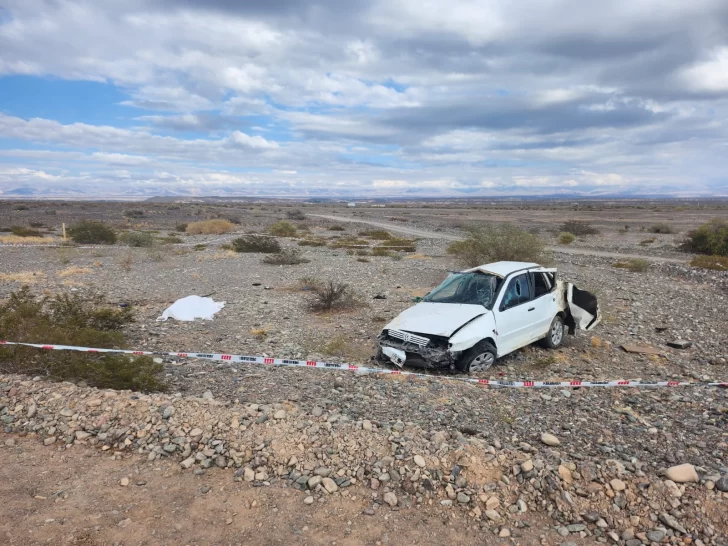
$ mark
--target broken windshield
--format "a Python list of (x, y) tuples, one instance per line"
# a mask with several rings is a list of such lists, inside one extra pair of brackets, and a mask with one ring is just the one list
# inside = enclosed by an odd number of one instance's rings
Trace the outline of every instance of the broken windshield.
[(423, 298), (425, 302), (482, 305), (491, 310), (498, 289), (502, 281), (500, 277), (491, 274), (479, 272), (470, 272), (468, 273), (455, 273), (447, 278), (436, 288)]

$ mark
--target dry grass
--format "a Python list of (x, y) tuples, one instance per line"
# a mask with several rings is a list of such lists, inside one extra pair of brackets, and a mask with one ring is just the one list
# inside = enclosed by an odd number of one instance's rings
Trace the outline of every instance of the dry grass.
[(368, 361), (373, 353), (373, 347), (367, 343), (354, 340), (348, 335), (340, 334), (330, 337), (327, 341), (309, 345), (308, 352), (321, 354), (325, 356), (341, 358), (356, 362)]
[(568, 245), (572, 243), (576, 240), (576, 236), (572, 233), (568, 232), (561, 232), (558, 236), (557, 241), (558, 239), (558, 243), (564, 245)]
[(691, 260), (690, 265), (694, 267), (719, 271), (728, 271), (728, 257), (705, 255), (698, 255)]
[(58, 238), (50, 237), (24, 237), (13, 235), (0, 235), (0, 243), (5, 244), (55, 244), (59, 242)]
[(22, 272), (4, 274), (0, 273), (0, 282), (16, 282), (24, 284), (34, 284), (39, 282), (43, 282), (47, 279), (45, 273), (41, 271), (26, 271)]
[(73, 276), (80, 275), (92, 274), (94, 272), (87, 268), (83, 268), (75, 266), (71, 266), (63, 270), (60, 270), (55, 273), (60, 277), (65, 278)]
[(648, 270), (651, 264), (646, 260), (638, 258), (630, 258), (632, 259), (627, 259), (614, 263), (612, 267), (617, 268), (626, 269), (632, 272), (644, 272)]
[(239, 257), (237, 253), (231, 250), (217, 252), (209, 255), (202, 255), (198, 256), (197, 260), (198, 262), (211, 261), (215, 261), (233, 258)]
[(119, 257), (118, 264), (123, 270), (127, 272), (131, 271), (133, 264), (135, 260), (134, 254), (132, 251), (128, 251)]
[(404, 257), (406, 259), (428, 260), (432, 258), (431, 257), (421, 253), (416, 253), (414, 254), (409, 254)]
[(251, 328), (250, 333), (255, 338), (260, 341), (264, 340), (272, 329), (271, 325), (262, 326)]
[(186, 228), (186, 233), (192, 235), (219, 235), (231, 232), (235, 229), (235, 225), (230, 221), (222, 219), (212, 219), (188, 224)]

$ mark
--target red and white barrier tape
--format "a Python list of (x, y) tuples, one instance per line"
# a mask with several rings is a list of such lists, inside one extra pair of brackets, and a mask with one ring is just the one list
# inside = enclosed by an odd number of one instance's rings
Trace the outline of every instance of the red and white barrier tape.
[(460, 381), (484, 386), (517, 388), (622, 387), (678, 387), (683, 386), (728, 387), (728, 382), (651, 381), (622, 380), (594, 381), (571, 380), (567, 381), (504, 381), (452, 376), (435, 376), (427, 374), (383, 368), (373, 368), (349, 364), (272, 358), (268, 357), (215, 353), (179, 352), (160, 352), (94, 348), (74, 346), (26, 343), (0, 340), (0, 345), (11, 345), (26, 346), (46, 350), (67, 350), (94, 353), (103, 353), (194, 358), (231, 363), (260, 364), (278, 366), (313, 368), (356, 372), (358, 373), (395, 375), (425, 379)]

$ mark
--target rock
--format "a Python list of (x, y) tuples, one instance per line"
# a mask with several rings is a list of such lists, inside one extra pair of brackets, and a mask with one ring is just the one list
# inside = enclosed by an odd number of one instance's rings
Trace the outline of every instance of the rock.
[(322, 484), (325, 490), (329, 493), (333, 493), (337, 491), (338, 491), (339, 487), (337, 485), (334, 480), (328, 477), (324, 477), (323, 479), (322, 477)]
[(307, 483), (309, 489), (313, 490), (318, 485), (322, 483), (322, 477), (318, 475), (315, 475), (310, 478)]
[(715, 483), (715, 488), (719, 491), (724, 492), (728, 492), (728, 473), (721, 478), (717, 481)]
[(571, 525), (567, 525), (567, 530), (571, 533), (577, 533), (585, 530), (587, 525), (583, 524), (569, 524)]
[(388, 504), (389, 506), (394, 507), (398, 504), (398, 500), (396, 496), (393, 492), (388, 492), (384, 494), (383, 498), (384, 502)]
[(500, 519), (500, 515), (497, 511), (493, 510), (486, 510), (484, 513), (488, 519), (495, 521), (496, 521)]
[(285, 419), (286, 417), (286, 411), (282, 409), (277, 411), (276, 411), (273, 417), (278, 420)]
[(663, 538), (664, 538), (666, 534), (664, 531), (660, 530), (651, 530), (646, 533), (647, 538), (651, 541), (654, 542), (661, 542)]
[(572, 474), (570, 470), (566, 467), (562, 465), (561, 464), (558, 468), (558, 472), (563, 481), (568, 484), (572, 484), (573, 482)]
[(494, 495), (487, 499), (487, 500), (485, 504), (487, 510), (493, 510), (499, 507), (500, 505), (500, 501), (498, 497)]
[(163, 419), (167, 420), (175, 414), (175, 407), (170, 405), (165, 408), (163, 412)]
[(502, 538), (510, 537), (511, 535), (510, 531), (506, 528), (502, 528), (499, 533), (498, 536)]
[(247, 466), (244, 470), (243, 474), (243, 478), (245, 482), (250, 482), (254, 481), (255, 477), (255, 473), (253, 469)]
[(457, 494), (457, 501), (462, 504), (465, 504), (470, 502), (470, 496), (469, 496), (462, 492), (461, 492)]
[(68, 408), (65, 408), (60, 411), (60, 415), (64, 417), (71, 417), (74, 415), (74, 411)]
[(184, 469), (188, 469), (192, 467), (194, 465), (195, 461), (195, 460), (194, 456), (191, 456), (181, 462), (180, 464)]
[(54, 437), (49, 437), (44, 439), (43, 444), (46, 446), (52, 445), (54, 442), (55, 444), (56, 438)]
[(203, 434), (203, 430), (199, 428), (193, 428), (190, 432), (190, 437), (194, 439), (200, 438)]
[(624, 491), (626, 488), (626, 484), (622, 481), (618, 479), (614, 478), (616, 479), (613, 479), (609, 482), (612, 489), (617, 492)]
[(451, 507), (452, 505), (452, 500), (448, 499), (444, 499), (440, 501), (440, 504), (443, 506)]
[(683, 340), (673, 340), (675, 341), (670, 341), (665, 344), (672, 348), (681, 349), (686, 349), (691, 347), (692, 346), (692, 342), (691, 341)]
[(446, 442), (448, 437), (446, 432), (440, 431), (436, 432), (435, 432), (432, 438), (433, 443), (438, 447), (439, 447)]
[(83, 431), (77, 431), (76, 430), (75, 435), (76, 440), (84, 440), (90, 437), (91, 435), (90, 433)]
[(558, 438), (557, 438), (553, 435), (549, 433), (543, 433), (540, 439), (543, 444), (554, 447), (560, 445), (560, 442)]
[(132, 520), (130, 518), (126, 518), (126, 519), (120, 521), (117, 525), (119, 527), (124, 528), (128, 526), (132, 523)]
[(677, 498), (682, 497), (682, 492), (675, 482), (671, 480), (665, 480), (664, 485), (670, 496)]
[(214, 398), (213, 393), (209, 390), (208, 390), (204, 392), (202, 396), (202, 399), (207, 400), (213, 400)]
[(362, 426), (363, 430), (370, 431), (373, 429), (371, 421), (367, 420), (365, 420), (362, 422)]
[(674, 517), (666, 513), (661, 513), (659, 519), (661, 522), (674, 530), (687, 535), (687, 532)]
[(420, 455), (415, 455), (413, 459), (414, 459), (414, 463), (421, 468), (425, 468), (426, 467), (426, 463), (424, 458)]
[(128, 477), (124, 477), (120, 479), (119, 484), (120, 486), (125, 487), (129, 485), (130, 481)]
[(312, 412), (312, 416), (316, 417), (320, 417), (323, 413), (323, 409), (321, 407), (317, 406), (313, 408)]
[(681, 483), (698, 482), (699, 478), (694, 466), (691, 464), (683, 464), (671, 467), (666, 472), (666, 477), (676, 483)]
[(531, 459), (529, 459), (520, 464), (522, 472), (526, 473), (532, 471), (534, 467), (533, 462)]
[(27, 411), (27, 418), (34, 418), (37, 413), (37, 406), (35, 403), (31, 403), (28, 408)]
[(314, 500), (314, 497), (309, 495), (310, 496), (305, 497), (304, 501), (304, 504), (309, 505), (313, 504)]

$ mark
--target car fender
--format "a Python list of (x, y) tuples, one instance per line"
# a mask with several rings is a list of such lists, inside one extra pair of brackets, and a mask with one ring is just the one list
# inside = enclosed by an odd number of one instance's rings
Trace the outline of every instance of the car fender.
[(459, 329), (451, 336), (449, 341), (451, 352), (462, 352), (472, 347), (483, 339), (496, 337), (495, 330), (495, 323), (492, 311), (488, 311), (487, 313), (476, 318)]

